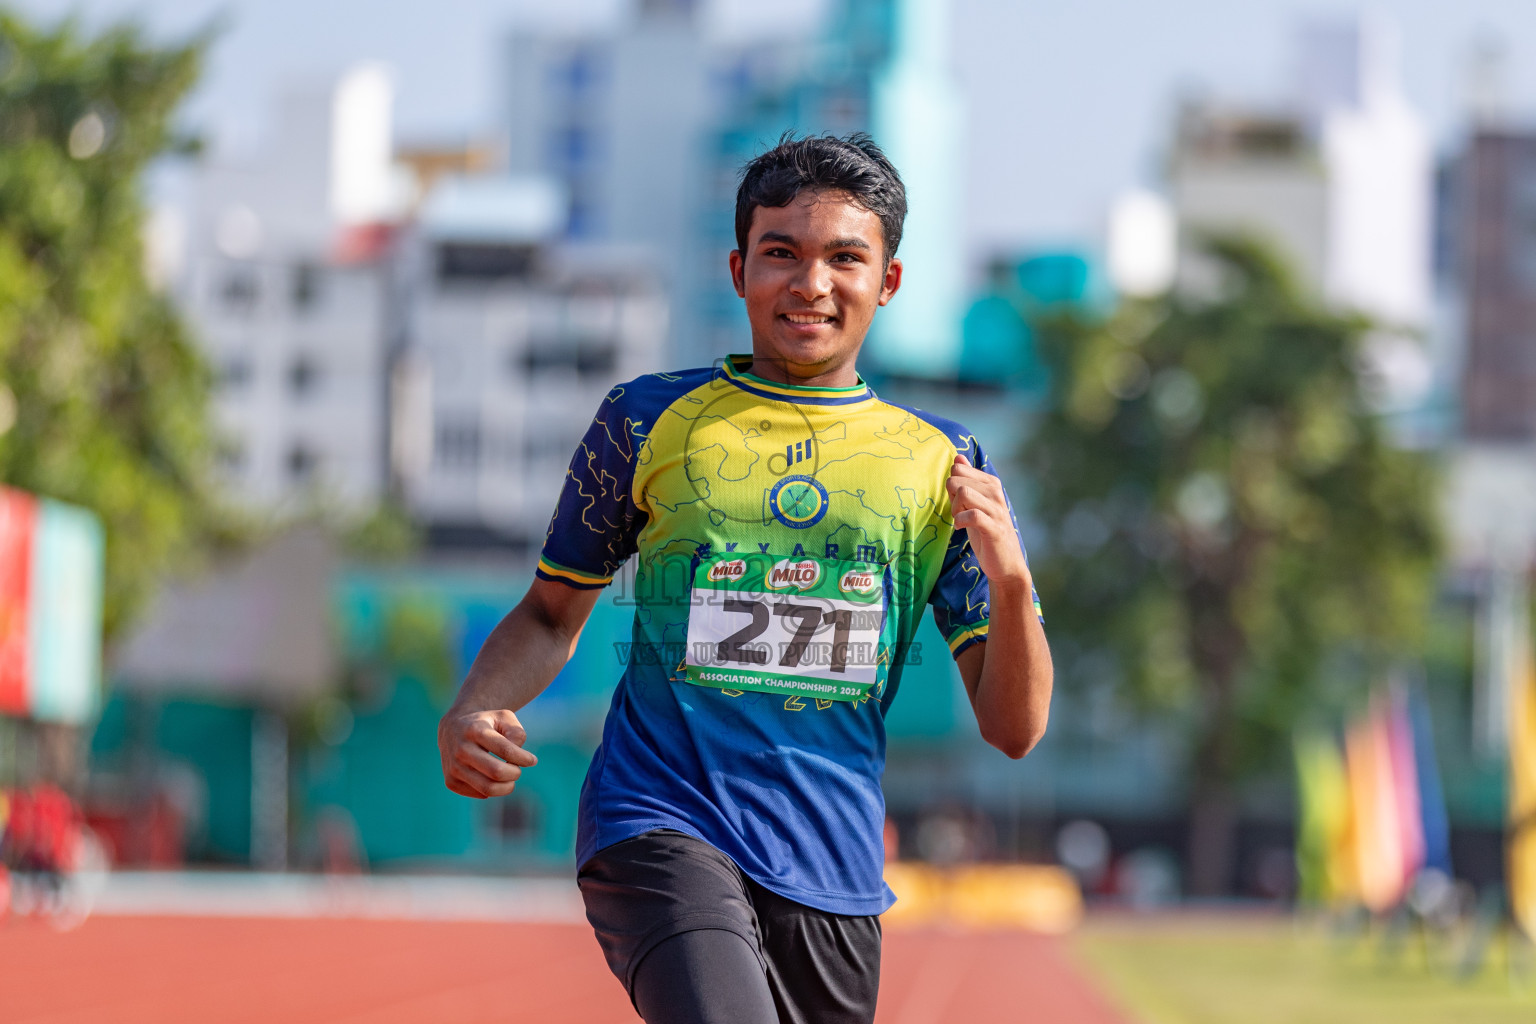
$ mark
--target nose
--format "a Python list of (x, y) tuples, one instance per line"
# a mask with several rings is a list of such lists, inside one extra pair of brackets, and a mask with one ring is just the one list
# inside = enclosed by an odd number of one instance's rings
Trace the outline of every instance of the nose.
[(791, 293), (804, 302), (811, 303), (830, 294), (831, 278), (830, 267), (821, 259), (810, 259), (803, 262), (800, 269), (791, 280), (789, 286)]

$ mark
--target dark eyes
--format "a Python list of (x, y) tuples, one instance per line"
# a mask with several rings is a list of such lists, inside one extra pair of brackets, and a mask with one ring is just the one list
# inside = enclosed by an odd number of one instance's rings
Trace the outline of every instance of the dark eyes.
[[(784, 258), (793, 259), (796, 255), (791, 251), (781, 247), (776, 247), (765, 251), (763, 255), (774, 258)], [(843, 252), (832, 255), (831, 262), (861, 262), (860, 256), (850, 252)]]

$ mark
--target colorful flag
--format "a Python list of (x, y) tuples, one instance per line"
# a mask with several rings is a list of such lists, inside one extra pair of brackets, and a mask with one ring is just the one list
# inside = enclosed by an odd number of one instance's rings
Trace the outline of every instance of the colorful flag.
[(104, 547), (102, 530), (95, 516), (83, 509), (0, 486), (0, 713), (32, 717), (42, 721), (76, 723), (86, 720), (96, 710), (100, 691), (101, 636)]
[(1509, 759), (1507, 868), (1510, 905), (1516, 922), (1529, 937), (1536, 938), (1536, 660), (1533, 655), (1528, 617), (1522, 614), (1516, 640), (1518, 647), (1509, 680), (1508, 755)]
[(1420, 872), (1428, 866), (1450, 873), (1447, 816), (1429, 730), (1428, 710), (1420, 698), (1397, 686), (1374, 695), (1367, 710), (1347, 729), (1343, 758), (1335, 741), (1320, 734), (1299, 738), (1296, 744), (1300, 809), (1297, 858), (1303, 897), (1318, 903), (1359, 903), (1378, 913), (1399, 905)]
[(1347, 731), (1346, 756), (1351, 803), (1355, 825), (1355, 865), (1358, 876), (1361, 902), (1373, 912), (1383, 912), (1397, 905), (1405, 894), (1407, 883), (1415, 869), (1406, 840), (1411, 836), (1411, 826), (1404, 822), (1405, 807), (1397, 777), (1399, 757), (1394, 757), (1390, 706), (1378, 697), (1372, 700), (1369, 711)]
[(26, 715), (30, 706), (30, 645), (29, 617), (31, 572), (36, 516), (36, 500), (29, 495), (6, 488), (0, 488), (0, 712), (16, 715)]
[(1378, 713), (1382, 716), (1390, 752), (1392, 773), (1389, 797), (1395, 804), (1400, 847), (1402, 892), (1406, 893), (1424, 864), (1425, 846), (1422, 809), (1413, 731), (1406, 696), (1399, 687), (1393, 687), (1385, 696), (1378, 699)]
[(1408, 709), (1413, 735), (1419, 791), (1424, 852), (1423, 868), (1439, 871), (1449, 877), (1453, 874), (1450, 852), (1448, 815), (1435, 752), (1430, 712), (1427, 700), (1421, 691), (1415, 690), (1409, 694)]
[(1315, 905), (1334, 906), (1359, 902), (1359, 896), (1353, 852), (1353, 828), (1347, 770), (1335, 737), (1320, 733), (1299, 735), (1295, 742), (1299, 813), (1297, 845), (1297, 864), (1302, 900)]

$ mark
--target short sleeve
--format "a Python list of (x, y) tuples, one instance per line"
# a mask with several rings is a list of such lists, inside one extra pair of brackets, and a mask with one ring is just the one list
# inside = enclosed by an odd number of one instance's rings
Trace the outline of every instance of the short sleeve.
[(636, 550), (637, 539), (648, 518), (632, 499), (636, 452), (643, 440), (641, 424), (625, 414), (624, 386), (609, 392), (572, 458), (535, 572), (538, 578), (560, 582), (582, 590), (605, 587), (619, 568)]
[[(929, 597), (936, 623), (955, 657), (969, 646), (986, 638), (989, 624), (989, 587), (964, 529), (956, 529), (952, 535), (945, 553), (940, 574)], [(966, 436), (957, 450), (979, 468), (996, 476), (994, 467), (974, 437)], [(1004, 490), (1016, 538), (1023, 549), (1016, 516)], [(1032, 590), (1031, 595), (1037, 616), (1042, 615), (1038, 594)]]

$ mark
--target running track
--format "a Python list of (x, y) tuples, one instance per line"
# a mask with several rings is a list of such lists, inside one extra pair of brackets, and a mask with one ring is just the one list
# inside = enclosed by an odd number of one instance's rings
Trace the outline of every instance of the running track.
[[(0, 922), (0, 1017), (8, 1024), (183, 1024), (283, 1023), (288, 1024), (491, 1024), (521, 1020), (543, 1024), (637, 1024), (619, 985), (608, 973), (587, 927), (571, 924), (168, 917), (96, 917), (76, 931), (60, 934), (30, 920)], [(878, 1024), (994, 1023), (1126, 1024), (1074, 965), (1062, 940), (1022, 933), (974, 933), (891, 929), (886, 934)]]

